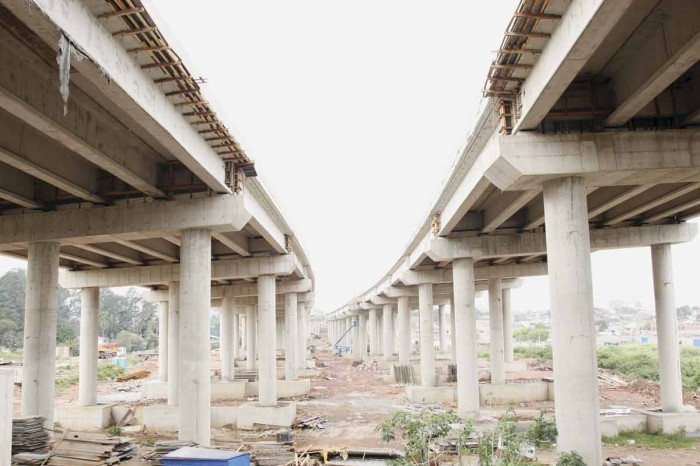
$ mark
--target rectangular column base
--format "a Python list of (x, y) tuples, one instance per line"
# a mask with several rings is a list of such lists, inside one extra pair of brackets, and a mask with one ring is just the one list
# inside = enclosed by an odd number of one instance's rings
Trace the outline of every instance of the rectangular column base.
[(550, 382), (537, 381), (535, 382), (512, 383), (502, 384), (493, 384), (489, 383), (479, 384), (480, 399), (482, 403), (502, 405), (501, 404), (538, 401), (544, 401), (551, 400), (550, 393)]
[[(177, 432), (179, 428), (178, 407), (165, 405), (151, 405), (136, 408), (135, 413), (135, 423), (143, 425), (146, 431), (150, 433), (163, 432)], [(235, 406), (211, 406), (210, 416), (212, 428), (221, 428), (227, 426), (235, 427), (237, 423), (237, 418), (239, 407)]]
[[(245, 380), (237, 380), (233, 381), (212, 381), (211, 386), (211, 401), (232, 400), (244, 400), (246, 396), (246, 388), (249, 382)], [(157, 381), (148, 381), (142, 385), (142, 391), (144, 398), (153, 399), (167, 399), (167, 395), (168, 389), (167, 382)]]
[[(310, 379), (301, 379), (297, 380), (277, 380), (277, 397), (280, 399), (307, 395), (310, 393), (311, 385)], [(248, 382), (245, 388), (245, 393), (246, 397), (258, 397), (258, 382)]]
[(505, 365), (505, 371), (508, 372), (526, 372), (528, 369), (527, 363), (523, 361), (513, 361), (511, 362), (506, 362)]
[(413, 385), (410, 385), (405, 387), (405, 392), (409, 402), (416, 403), (451, 403), (456, 401), (456, 386), (425, 387)]
[(647, 432), (652, 433), (656, 433), (673, 434), (683, 430), (687, 433), (695, 433), (700, 432), (700, 413), (696, 412), (668, 413), (652, 410), (632, 410), (647, 415)]
[(112, 422), (112, 404), (107, 404), (103, 405), (96, 405), (86, 406), (68, 405), (56, 406), (55, 411), (55, 421), (64, 429), (83, 431), (97, 431), (102, 430), (110, 426)]
[(291, 427), (296, 417), (296, 402), (280, 402), (275, 406), (270, 407), (266, 406), (261, 406), (254, 402), (250, 402), (241, 405), (238, 409), (237, 418), (237, 428), (244, 430), (254, 430), (265, 426), (286, 427)]

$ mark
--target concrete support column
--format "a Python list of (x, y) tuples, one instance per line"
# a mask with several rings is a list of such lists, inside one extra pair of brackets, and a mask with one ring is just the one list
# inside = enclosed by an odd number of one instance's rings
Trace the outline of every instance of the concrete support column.
[(433, 289), (432, 284), (418, 284), (419, 296), (420, 324), (420, 350), (421, 372), (421, 387), (435, 387), (435, 368), (434, 345), (433, 312)]
[(44, 417), (46, 427), (53, 430), (56, 344), (58, 273), (59, 259), (59, 243), (53, 242), (29, 243), (28, 254), (25, 307), (23, 357), (21, 415), (38, 415)]
[(377, 317), (376, 332), (377, 352), (376, 352), (378, 356), (383, 356), (384, 352), (383, 323), (383, 312), (377, 309)]
[(272, 275), (263, 275), (258, 277), (258, 312), (259, 330), (258, 334), (259, 344), (259, 405), (264, 406), (275, 406), (277, 402), (276, 357), (276, 277)]
[(455, 307), (454, 294), (450, 299), (450, 317), (451, 321), (450, 325), (451, 345), (450, 349), (451, 351), (451, 359), (455, 364), (457, 359), (456, 353), (457, 349), (456, 336), (456, 318)]
[(392, 306), (389, 304), (384, 304), (382, 321), (383, 325), (383, 355), (385, 361), (391, 360), (393, 356), (393, 331), (394, 327)]
[(307, 341), (307, 323), (308, 321), (306, 315), (307, 310), (305, 303), (299, 303), (298, 310), (298, 332), (299, 336), (298, 341), (298, 367), (301, 369), (306, 369)]
[(240, 333), (241, 335), (240, 326), (240, 315), (235, 305), (235, 299), (234, 302), (234, 309), (232, 317), (232, 328), (233, 350), (233, 354), (234, 368), (235, 366), (235, 360), (239, 357), (240, 349)]
[(14, 380), (14, 373), (9, 371), (0, 372), (0, 466), (12, 466), (12, 445), (13, 423)]
[(447, 323), (446, 310), (445, 305), (439, 305), (438, 308), (439, 334), (439, 347), (441, 353), (447, 353), (447, 332), (446, 334), (447, 327)]
[(368, 324), (369, 342), (369, 355), (371, 359), (378, 354), (377, 339), (377, 309), (373, 308), (369, 310), (369, 320)]
[(514, 361), (513, 346), (513, 327), (511, 305), (511, 288), (503, 288), (502, 293), (503, 328), (504, 348), (504, 360), (506, 363), (510, 363)]
[(362, 352), (362, 348), (360, 339), (359, 324), (359, 315), (355, 315), (352, 319), (352, 325), (353, 323), (352, 332), (352, 336), (353, 344), (352, 351), (354, 359), (362, 359), (363, 357)]
[(169, 282), (169, 299), (168, 310), (169, 314), (168, 321), (168, 405), (173, 406), (178, 406), (179, 374), (179, 336), (180, 282)]
[(408, 297), (403, 296), (398, 298), (397, 309), (398, 307), (398, 333), (399, 341), (398, 356), (400, 365), (406, 365), (410, 364), (411, 350), (411, 336), (410, 313)]
[(159, 372), (159, 380), (166, 383), (168, 379), (168, 312), (169, 314), (168, 305), (168, 301), (158, 302), (159, 308), (159, 333), (158, 350)]
[(344, 320), (344, 328), (343, 332), (346, 336), (344, 338), (344, 342), (346, 346), (350, 347), (351, 351), (354, 349), (355, 344), (352, 338), (352, 332), (350, 331), (352, 323), (352, 318), (347, 316)]
[(205, 229), (188, 229), (181, 232), (180, 281), (179, 362), (178, 410), (179, 414), (179, 439), (193, 441), (203, 446), (210, 446), (211, 418), (210, 412), (211, 396), (210, 344), (211, 298), (211, 232)]
[(364, 360), (367, 358), (368, 351), (367, 350), (367, 317), (365, 312), (360, 311), (358, 315), (358, 321), (359, 325), (358, 332), (358, 340), (360, 351), (360, 358)]
[(248, 306), (246, 310), (246, 364), (246, 370), (250, 371), (254, 371), (256, 367), (256, 342), (257, 344), (256, 331), (257, 326), (256, 317), (256, 311), (254, 306)]
[(505, 373), (503, 316), (502, 299), (502, 285), (500, 277), (488, 280), (489, 294), (490, 352), (491, 366), (491, 384), (505, 384)]
[(286, 293), (285, 298), (285, 380), (297, 380), (298, 372), (297, 372), (299, 365), (297, 361), (298, 346), (297, 342), (298, 334), (298, 297), (297, 293)]
[(479, 388), (478, 375), (476, 318), (473, 258), (460, 258), (453, 261), (453, 306), (452, 311), (455, 317), (453, 331), (456, 336), (455, 340), (456, 344), (455, 352), (457, 368), (457, 387), (458, 415), (463, 418), (477, 419), (479, 411)]
[(671, 247), (669, 244), (659, 244), (651, 246), (657, 332), (659, 360), (659, 365), (662, 411), (670, 413), (677, 413), (682, 411), (683, 403), (682, 385), (677, 327), (677, 321), (673, 277)]
[(245, 313), (241, 312), (239, 315), (240, 328), (241, 334), (241, 355), (246, 358), (247, 348), (247, 318)]
[(394, 325), (393, 328), (393, 352), (398, 355), (399, 335), (398, 312), (398, 307), (393, 309), (392, 320)]
[(551, 308), (555, 403), (556, 424), (559, 432), (557, 446), (560, 452), (574, 450), (582, 456), (585, 464), (596, 465), (602, 463), (602, 456), (597, 373), (597, 361), (593, 305), (589, 229), (586, 190), (582, 177), (569, 177), (544, 182), (544, 202)]
[(99, 311), (99, 288), (82, 288), (81, 294), (80, 345), (79, 368), (79, 377), (78, 404), (81, 406), (97, 405), (97, 385), (98, 351)]
[(235, 370), (234, 349), (235, 345), (234, 334), (234, 298), (231, 296), (224, 296), (222, 300), (220, 327), (220, 345), (221, 367), (221, 381), (233, 381), (235, 378)]

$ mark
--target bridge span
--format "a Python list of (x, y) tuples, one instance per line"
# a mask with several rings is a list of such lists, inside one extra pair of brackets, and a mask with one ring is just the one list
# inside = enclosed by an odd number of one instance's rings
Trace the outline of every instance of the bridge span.
[[(346, 325), (345, 319), (358, 319), (357, 356), (367, 357), (364, 331), (369, 331), (369, 354), (393, 354), (392, 329), (397, 328), (399, 363), (409, 362), (408, 315), (411, 308), (420, 308), (421, 349), (420, 388), (427, 394), (434, 388), (433, 306), (449, 303), (453, 308), (458, 378), (456, 399), (461, 417), (479, 417), (479, 394), (474, 297), (479, 288), (488, 289), (491, 338), (491, 384), (505, 384), (505, 367), (511, 359), (509, 295), (503, 281), (543, 274), (549, 275), (555, 383), (554, 388), (559, 451), (577, 450), (588, 464), (602, 464), (590, 252), (595, 250), (649, 246), (653, 263), (663, 414), (684, 417), (671, 261), (671, 245), (693, 239), (697, 227), (685, 222), (700, 214), (700, 94), (697, 90), (700, 52), (700, 3), (690, 0), (522, 0), (518, 6), (499, 45), (482, 90), (487, 103), (439, 195), (398, 261), (369, 289), (326, 316), (332, 329)], [(382, 309), (383, 323), (379, 331), (377, 309)]]
[[(181, 439), (209, 445), (211, 428), (210, 310), (212, 305), (221, 306), (223, 334), (221, 349), (225, 357), (222, 382), (233, 382), (240, 327), (248, 330), (248, 358), (259, 373), (258, 393), (260, 411), (278, 409), (276, 358), (278, 328), (286, 327), (287, 379), (296, 380), (296, 371), (304, 364), (307, 315), (314, 302), (314, 274), (302, 246), (258, 176), (254, 162), (222, 120), (186, 61), (170, 43), (143, 2), (136, 0), (96, 1), (0, 0), (0, 252), (28, 262), (21, 414), (43, 416), (49, 429), (54, 426), (54, 383), (58, 286), (81, 289), (80, 376), (78, 405), (61, 411), (73, 420), (102, 419), (105, 407), (97, 405), (97, 352), (100, 287), (147, 286), (153, 290), (152, 300), (160, 302), (160, 379), (167, 387), (168, 408)], [(11, 429), (11, 419), (3, 419), (1, 429)], [(255, 419), (255, 406), (248, 413)]]

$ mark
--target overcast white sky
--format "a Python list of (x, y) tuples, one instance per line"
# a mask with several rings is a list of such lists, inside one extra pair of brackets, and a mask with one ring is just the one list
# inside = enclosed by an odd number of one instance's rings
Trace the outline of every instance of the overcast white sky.
[[(465, 0), (358, 0), (341, 2), (330, 0), (197, 0), (149, 0), (170, 42), (184, 52), (192, 71), (208, 79), (203, 88), (257, 164), (258, 173), (292, 225), (310, 257), (317, 277), (317, 309), (330, 311), (373, 284), (395, 263), (436, 197), (478, 114), (486, 71), (518, 0), (492, 0), (480, 6)], [(649, 249), (594, 253), (593, 269), (596, 306), (607, 306), (611, 300), (638, 301), (650, 308), (653, 303)], [(677, 304), (698, 304), (700, 240), (674, 248)], [(523, 288), (512, 294), (515, 309), (545, 309), (549, 307), (547, 278), (527, 279)], [(4, 258), (0, 260), (0, 272), (24, 263)]]

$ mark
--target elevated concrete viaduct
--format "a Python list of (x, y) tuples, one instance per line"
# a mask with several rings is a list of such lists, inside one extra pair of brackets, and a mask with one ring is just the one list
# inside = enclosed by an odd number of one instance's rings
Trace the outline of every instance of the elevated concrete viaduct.
[[(72, 409), (71, 418), (89, 418), (104, 409), (97, 405), (96, 385), (99, 289), (117, 286), (148, 286), (160, 304), (160, 376), (181, 439), (209, 445), (211, 424), (210, 311), (212, 305), (222, 308), (223, 380), (236, 379), (235, 359), (242, 350), (236, 342), (245, 334), (250, 368), (259, 370), (259, 402), (245, 407), (246, 423), (281, 410), (280, 419), (294, 417), (294, 404), (278, 405), (276, 359), (278, 326), (287, 328), (288, 379), (305, 360), (307, 310), (313, 306), (314, 274), (300, 242), (257, 176), (255, 164), (223, 122), (176, 50), (172, 48), (141, 0), (118, 2), (98, 1), (0, 0), (0, 253), (28, 260), (22, 396), (22, 414), (44, 416), (47, 426), (53, 428), (57, 285), (81, 289), (81, 313), (79, 406), (62, 409), (63, 414)], [(280, 306), (289, 319), (278, 324)]]
[[(503, 279), (549, 274), (555, 383), (554, 387), (559, 451), (578, 451), (589, 465), (602, 464), (590, 253), (595, 250), (630, 247), (651, 248), (659, 334), (663, 419), (673, 419), (685, 425), (700, 425), (694, 416), (683, 414), (671, 267), (671, 245), (693, 239), (696, 225), (684, 223), (700, 214), (700, 149), (698, 71), (700, 52), (700, 3), (690, 0), (552, 0), (548, 2), (520, 2), (488, 72), (483, 92), (488, 101), (435, 203), (399, 260), (373, 287), (326, 316), (330, 323), (358, 313), (361, 332), (365, 304), (398, 307), (399, 362), (407, 364), (408, 310), (420, 308), (421, 354), (421, 385), (425, 392), (433, 390), (433, 306), (451, 301), (458, 381), (455, 395), (460, 416), (477, 418), (479, 412), (474, 295), (485, 279), (488, 283), (491, 339), (492, 387), (508, 387), (502, 373), (512, 350), (508, 335), (510, 298), (503, 289)], [(376, 331), (376, 311), (369, 309), (370, 351)], [(438, 300), (436, 291), (443, 283), (452, 286), (451, 297)]]

